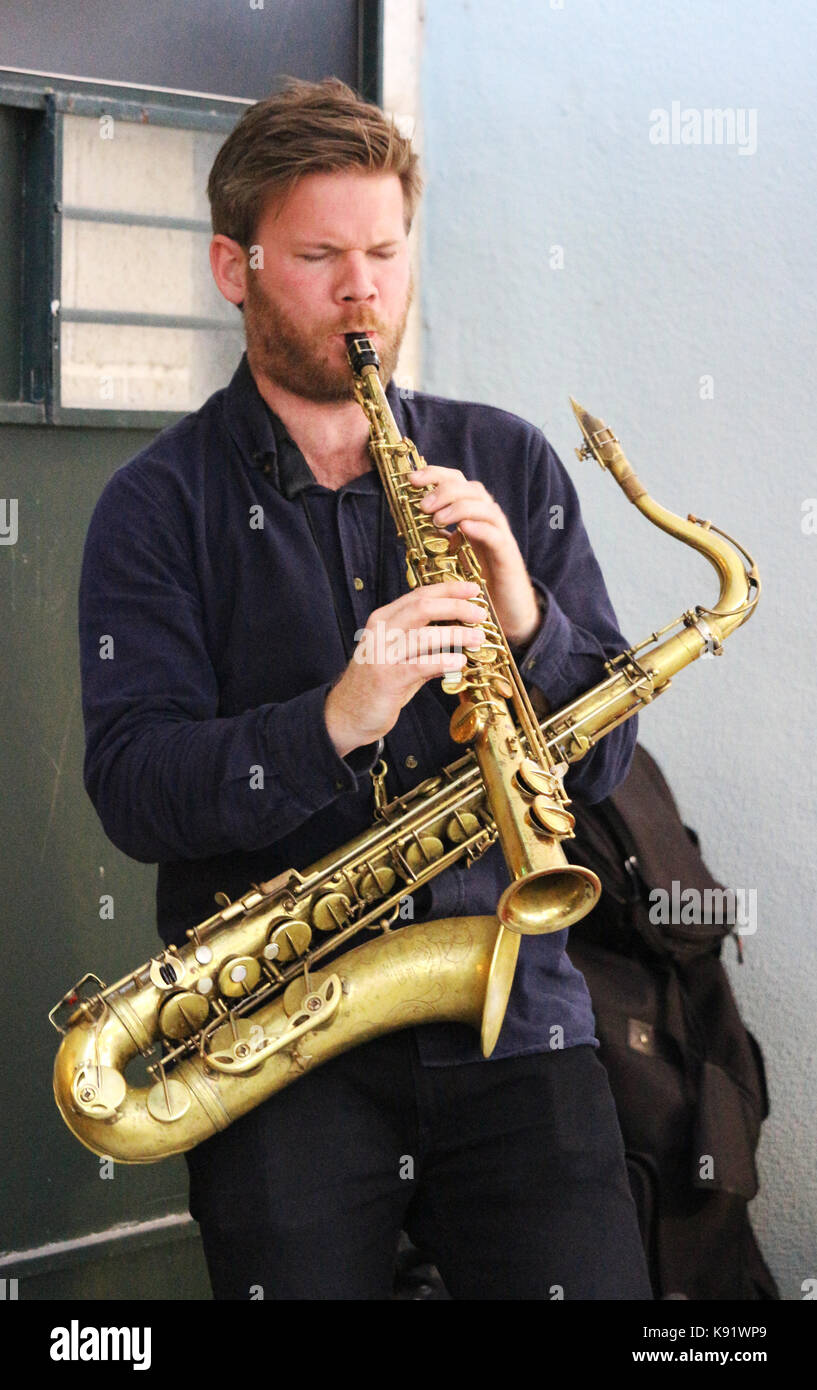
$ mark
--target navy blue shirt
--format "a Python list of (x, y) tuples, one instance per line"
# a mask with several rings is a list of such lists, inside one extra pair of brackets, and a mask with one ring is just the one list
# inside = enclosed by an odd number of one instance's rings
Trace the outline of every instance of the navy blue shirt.
[[(286, 429), (261, 398), (244, 355), (230, 384), (114, 473), (94, 509), (85, 546), (79, 600), (86, 789), (113, 844), (138, 861), (157, 863), (157, 926), (165, 942), (184, 943), (186, 930), (212, 914), (218, 889), (233, 898), (287, 868), (304, 869), (366, 828), (374, 819), (370, 771), (379, 751), (374, 744), (339, 758), (326, 729), (323, 705), (371, 611), (406, 591), (405, 559), (374, 468), (334, 491), (318, 484)], [(398, 424), (430, 463), (451, 466), (484, 483), (509, 519), (541, 602), (543, 621), (519, 660), (525, 683), (555, 710), (605, 677), (604, 661), (625, 646), (581, 519), (575, 488), (540, 430), (497, 408), (398, 390), (392, 382), (387, 393)], [(584, 979), (568, 960), (565, 932), (523, 938), (516, 976), (495, 1058), (595, 1042), (593, 1012)], [(457, 702), (435, 679), (422, 686), (385, 740), (389, 797), (406, 790), (464, 753), (449, 737), (448, 723)], [(422, 917), (492, 913), (509, 876), (497, 844), (469, 869), (453, 866), (430, 883)], [(635, 718), (606, 737), (566, 775), (567, 792), (590, 802), (605, 798), (626, 774), (636, 740)], [(480, 1060), (478, 1036), (463, 1024), (431, 1024), (415, 1029), (422, 1060), (431, 1064)]]

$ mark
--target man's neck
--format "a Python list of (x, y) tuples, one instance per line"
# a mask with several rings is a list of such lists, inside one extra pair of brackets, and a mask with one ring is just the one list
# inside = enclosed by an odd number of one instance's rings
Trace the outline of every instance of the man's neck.
[(356, 400), (329, 402), (315, 402), (291, 392), (256, 369), (247, 359), (260, 395), (282, 421), (291, 437), (303, 454), (317, 481), (324, 486), (334, 489), (370, 470), (372, 465), (368, 450), (369, 432), (366, 417)]

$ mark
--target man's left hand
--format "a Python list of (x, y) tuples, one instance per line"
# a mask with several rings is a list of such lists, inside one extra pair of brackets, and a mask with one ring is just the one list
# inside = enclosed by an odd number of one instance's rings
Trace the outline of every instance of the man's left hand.
[(417, 486), (433, 486), (434, 490), (421, 499), (420, 506), (442, 528), (458, 526), (471, 544), (481, 568), (498, 618), (508, 643), (513, 646), (523, 646), (530, 641), (540, 624), (541, 615), (536, 595), (519, 548), (503, 511), (481, 482), (468, 480), (458, 469), (430, 465), (410, 474), (410, 481)]

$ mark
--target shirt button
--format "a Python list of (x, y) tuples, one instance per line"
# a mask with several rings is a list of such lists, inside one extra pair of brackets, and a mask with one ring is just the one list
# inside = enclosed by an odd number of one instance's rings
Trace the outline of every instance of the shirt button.
[(353, 582), (356, 590), (359, 591), (363, 590), (364, 586), (363, 580), (359, 577), (355, 577)]
[(416, 768), (418, 764), (417, 759), (414, 755), (408, 755), (405, 760), (405, 765), (408, 769), (412, 769)]
[(339, 791), (343, 790), (344, 783), (341, 779), (336, 779), (334, 783), (335, 790)]

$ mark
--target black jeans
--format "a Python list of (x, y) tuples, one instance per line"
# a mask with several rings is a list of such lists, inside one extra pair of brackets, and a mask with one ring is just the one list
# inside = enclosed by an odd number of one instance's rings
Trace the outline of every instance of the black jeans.
[(590, 1046), (473, 1064), (422, 1067), (412, 1029), (373, 1040), (315, 1069), (188, 1154), (191, 1214), (199, 1221), (215, 1299), (386, 1299), (391, 1296), (396, 1250), (401, 1228), (437, 1266), (453, 1299), (648, 1299), (652, 1297), (613, 1099), (604, 1069)]

